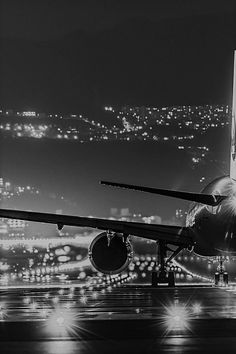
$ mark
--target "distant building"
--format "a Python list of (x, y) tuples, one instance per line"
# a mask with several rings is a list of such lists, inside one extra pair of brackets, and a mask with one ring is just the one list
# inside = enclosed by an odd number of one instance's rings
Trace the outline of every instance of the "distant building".
[(132, 214), (129, 210), (129, 208), (120, 208), (122, 209), (114, 208), (114, 207), (110, 209), (110, 215), (111, 217), (116, 219), (119, 220), (135, 222), (139, 222), (151, 224), (160, 224), (162, 223), (162, 219), (161, 217), (157, 215), (145, 216), (140, 213), (134, 213)]
[(110, 211), (110, 215), (113, 217), (117, 217), (119, 213), (119, 209), (117, 208), (111, 208)]
[(4, 235), (4, 236), (8, 234), (8, 226), (6, 222), (5, 223), (3, 219), (0, 219), (0, 237)]
[(27, 221), (23, 220), (12, 219), (8, 219), (7, 221), (8, 229), (8, 233), (9, 237), (21, 237), (23, 238), (27, 236), (27, 231), (29, 224)]
[(122, 208), (120, 211), (121, 218), (122, 217), (126, 217), (130, 216), (129, 208)]

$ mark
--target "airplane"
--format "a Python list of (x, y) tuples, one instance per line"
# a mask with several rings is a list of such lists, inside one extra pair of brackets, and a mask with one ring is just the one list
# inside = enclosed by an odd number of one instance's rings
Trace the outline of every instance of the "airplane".
[(181, 251), (186, 249), (197, 255), (209, 258), (214, 257), (219, 261), (218, 270), (215, 274), (215, 284), (217, 285), (221, 282), (228, 284), (228, 275), (223, 266), (225, 259), (232, 257), (236, 258), (236, 117), (235, 113), (236, 105), (236, 50), (234, 56), (234, 65), (232, 111), (230, 162), (229, 176), (222, 176), (217, 178), (210, 183), (199, 193), (153, 188), (128, 184), (105, 181), (101, 181), (101, 184), (116, 187), (151, 193), (191, 201), (192, 204), (187, 214), (185, 227), (113, 220), (107, 219), (55, 214), (18, 210), (0, 209), (0, 217), (56, 224), (60, 231), (64, 225), (95, 228), (104, 231), (93, 239), (89, 248), (89, 259), (96, 270), (105, 274), (118, 274), (127, 268), (133, 257), (133, 251), (130, 236), (135, 236), (156, 241), (158, 246), (158, 260), (159, 266), (158, 271), (152, 271), (152, 286), (157, 286), (161, 284), (167, 284), (171, 287), (175, 286), (175, 279), (174, 272), (168, 270), (167, 266)]

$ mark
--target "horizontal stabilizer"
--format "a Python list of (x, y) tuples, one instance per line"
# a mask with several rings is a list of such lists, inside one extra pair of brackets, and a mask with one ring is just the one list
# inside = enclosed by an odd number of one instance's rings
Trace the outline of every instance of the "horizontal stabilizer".
[(190, 201), (204, 204), (212, 206), (216, 206), (223, 200), (227, 198), (227, 196), (219, 195), (211, 195), (181, 191), (177, 191), (171, 190), (161, 189), (146, 187), (127, 184), (113, 182), (105, 181), (101, 181), (100, 183), (104, 185), (121, 188), (128, 189), (156, 194), (171, 197), (177, 198)]

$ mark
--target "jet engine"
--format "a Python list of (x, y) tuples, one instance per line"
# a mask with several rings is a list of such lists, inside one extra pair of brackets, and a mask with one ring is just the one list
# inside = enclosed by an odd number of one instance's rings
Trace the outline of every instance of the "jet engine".
[(89, 257), (92, 264), (96, 270), (105, 274), (117, 274), (121, 272), (126, 269), (132, 259), (133, 253), (131, 244), (128, 239), (119, 234), (113, 234), (111, 235), (106, 232), (103, 232), (96, 237), (92, 242), (89, 248)]

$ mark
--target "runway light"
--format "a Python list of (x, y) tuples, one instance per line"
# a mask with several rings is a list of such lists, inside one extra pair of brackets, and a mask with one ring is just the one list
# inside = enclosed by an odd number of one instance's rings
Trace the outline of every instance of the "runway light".
[(38, 306), (36, 302), (32, 302), (30, 305), (30, 309), (34, 311), (36, 310)]
[(23, 301), (25, 304), (29, 304), (31, 302), (30, 297), (25, 297), (23, 300)]
[(52, 300), (54, 304), (57, 304), (59, 301), (59, 296), (58, 298), (57, 296), (52, 299)]
[(80, 301), (82, 304), (86, 304), (87, 302), (87, 298), (84, 294), (80, 299)]
[(49, 310), (45, 308), (42, 308), (42, 310), (41, 308), (39, 312), (42, 318), (46, 318), (49, 314)]
[(97, 299), (98, 297), (98, 293), (94, 291), (91, 296), (92, 298), (93, 299)]
[(196, 303), (192, 305), (192, 311), (194, 314), (198, 314), (201, 313), (202, 309), (200, 304), (198, 303)]
[(60, 307), (56, 308), (48, 319), (46, 323), (46, 331), (52, 335), (59, 336), (64, 336), (74, 334), (76, 334), (77, 322), (77, 314), (70, 310), (63, 308)]
[(167, 331), (183, 330), (187, 328), (189, 328), (189, 322), (190, 316), (185, 306), (179, 304), (175, 304), (168, 307), (166, 307), (166, 312), (163, 317), (163, 323), (166, 328)]

